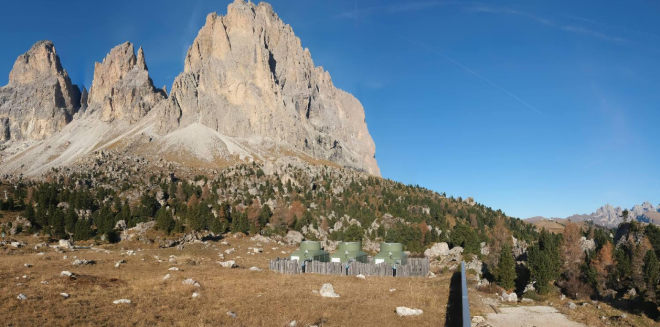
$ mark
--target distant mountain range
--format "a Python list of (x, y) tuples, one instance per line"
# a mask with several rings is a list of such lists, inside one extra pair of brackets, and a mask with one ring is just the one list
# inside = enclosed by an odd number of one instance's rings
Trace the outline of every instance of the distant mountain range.
[[(623, 213), (626, 209), (619, 207), (615, 207), (609, 204), (608, 204), (599, 208), (594, 212), (590, 214), (578, 214), (563, 218), (548, 218), (540, 216), (533, 217), (526, 219), (527, 222), (534, 223), (541, 221), (548, 220), (566, 219), (574, 222), (585, 221), (592, 221), (597, 225), (609, 227), (615, 227), (623, 221)], [(629, 209), (628, 209), (628, 219), (648, 223), (652, 223), (660, 225), (660, 205), (656, 206), (647, 201), (640, 205), (636, 205)]]

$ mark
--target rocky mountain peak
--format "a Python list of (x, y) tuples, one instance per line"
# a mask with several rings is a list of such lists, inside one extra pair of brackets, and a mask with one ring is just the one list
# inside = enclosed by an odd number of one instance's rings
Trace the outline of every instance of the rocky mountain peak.
[(334, 86), (328, 72), (314, 65), (310, 52), (302, 47), (301, 42), (290, 26), (283, 23), (267, 3), (258, 4), (237, 0), (229, 5), (226, 17), (211, 13), (189, 49), (185, 60), (184, 71), (174, 81), (169, 99), (162, 107), (158, 129), (163, 134), (187, 127), (192, 124), (200, 123), (224, 135), (236, 138), (255, 140), (268, 140), (314, 157), (328, 160), (375, 175), (380, 174), (375, 158), (375, 145), (368, 131), (363, 107), (356, 98)]
[(9, 83), (17, 85), (29, 84), (39, 80), (57, 76), (61, 74), (65, 74), (64, 70), (61, 65), (60, 60), (57, 54), (53, 43), (47, 40), (43, 40), (36, 43), (25, 53), (18, 57), (9, 76)]
[(49, 41), (38, 41), (28, 51), (18, 57), (9, 76), (9, 85), (0, 88), (0, 141), (33, 139), (40, 140), (50, 136), (64, 127), (71, 119), (80, 106), (80, 91), (78, 87), (72, 84), (67, 72), (63, 69), (53, 43)]
[(133, 44), (128, 41), (113, 48), (101, 63), (95, 63), (94, 76), (88, 102), (89, 109), (93, 111), (100, 110), (102, 121), (125, 120), (131, 124), (143, 117), (161, 100), (165, 98), (164, 91), (155, 88), (148, 72), (144, 52), (141, 47), (136, 58)]

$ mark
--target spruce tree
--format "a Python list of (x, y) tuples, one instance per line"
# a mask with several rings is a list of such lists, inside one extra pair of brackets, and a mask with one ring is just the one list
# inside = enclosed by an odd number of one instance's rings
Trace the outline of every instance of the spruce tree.
[(557, 237), (543, 229), (539, 236), (539, 241), (530, 248), (528, 252), (528, 264), (532, 276), (536, 281), (536, 287), (539, 294), (547, 294), (550, 290), (550, 282), (554, 280), (559, 276), (561, 263)]
[(643, 267), (644, 280), (647, 286), (647, 296), (652, 299), (655, 299), (655, 295), (658, 283), (660, 280), (660, 264), (654, 251), (652, 250), (648, 250), (645, 256), (644, 261), (644, 269)]
[(500, 286), (506, 290), (511, 290), (515, 287), (516, 271), (515, 262), (511, 250), (511, 246), (508, 244), (504, 244), (502, 248), (499, 260), (497, 267), (497, 282)]
[(170, 213), (170, 212), (163, 207), (157, 211), (156, 216), (156, 223), (155, 225), (156, 229), (163, 231), (169, 235), (174, 228), (175, 222)]

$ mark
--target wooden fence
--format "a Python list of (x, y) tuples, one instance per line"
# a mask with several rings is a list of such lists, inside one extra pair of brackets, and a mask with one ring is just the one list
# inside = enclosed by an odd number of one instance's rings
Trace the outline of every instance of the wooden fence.
[(415, 276), (419, 277), (423, 277), (428, 274), (430, 265), (428, 258), (409, 258), (406, 265), (397, 265), (395, 270), (392, 265), (384, 263), (379, 264), (355, 262), (349, 264), (332, 262), (308, 261), (303, 263), (296, 260), (279, 259), (271, 260), (269, 269), (278, 273), (293, 274), (314, 273), (332, 275), (344, 275), (355, 276), (359, 274), (367, 276), (382, 276), (411, 277)]

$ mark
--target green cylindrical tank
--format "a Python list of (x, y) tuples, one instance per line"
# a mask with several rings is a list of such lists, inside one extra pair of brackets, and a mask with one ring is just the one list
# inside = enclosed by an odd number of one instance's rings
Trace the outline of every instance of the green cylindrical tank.
[(338, 245), (337, 251), (330, 256), (332, 262), (340, 262), (345, 263), (352, 259), (359, 262), (368, 263), (368, 256), (365, 252), (361, 251), (361, 242), (340, 242)]
[(304, 241), (300, 243), (300, 248), (296, 251), (291, 254), (289, 258), (291, 260), (306, 261), (315, 260), (313, 261), (329, 262), (329, 253), (323, 250), (322, 250), (320, 242), (310, 241)]
[(407, 264), (407, 255), (403, 252), (403, 248), (401, 243), (386, 243), (384, 242), (380, 244), (380, 251), (374, 258), (374, 263), (377, 264), (383, 263), (404, 265)]

